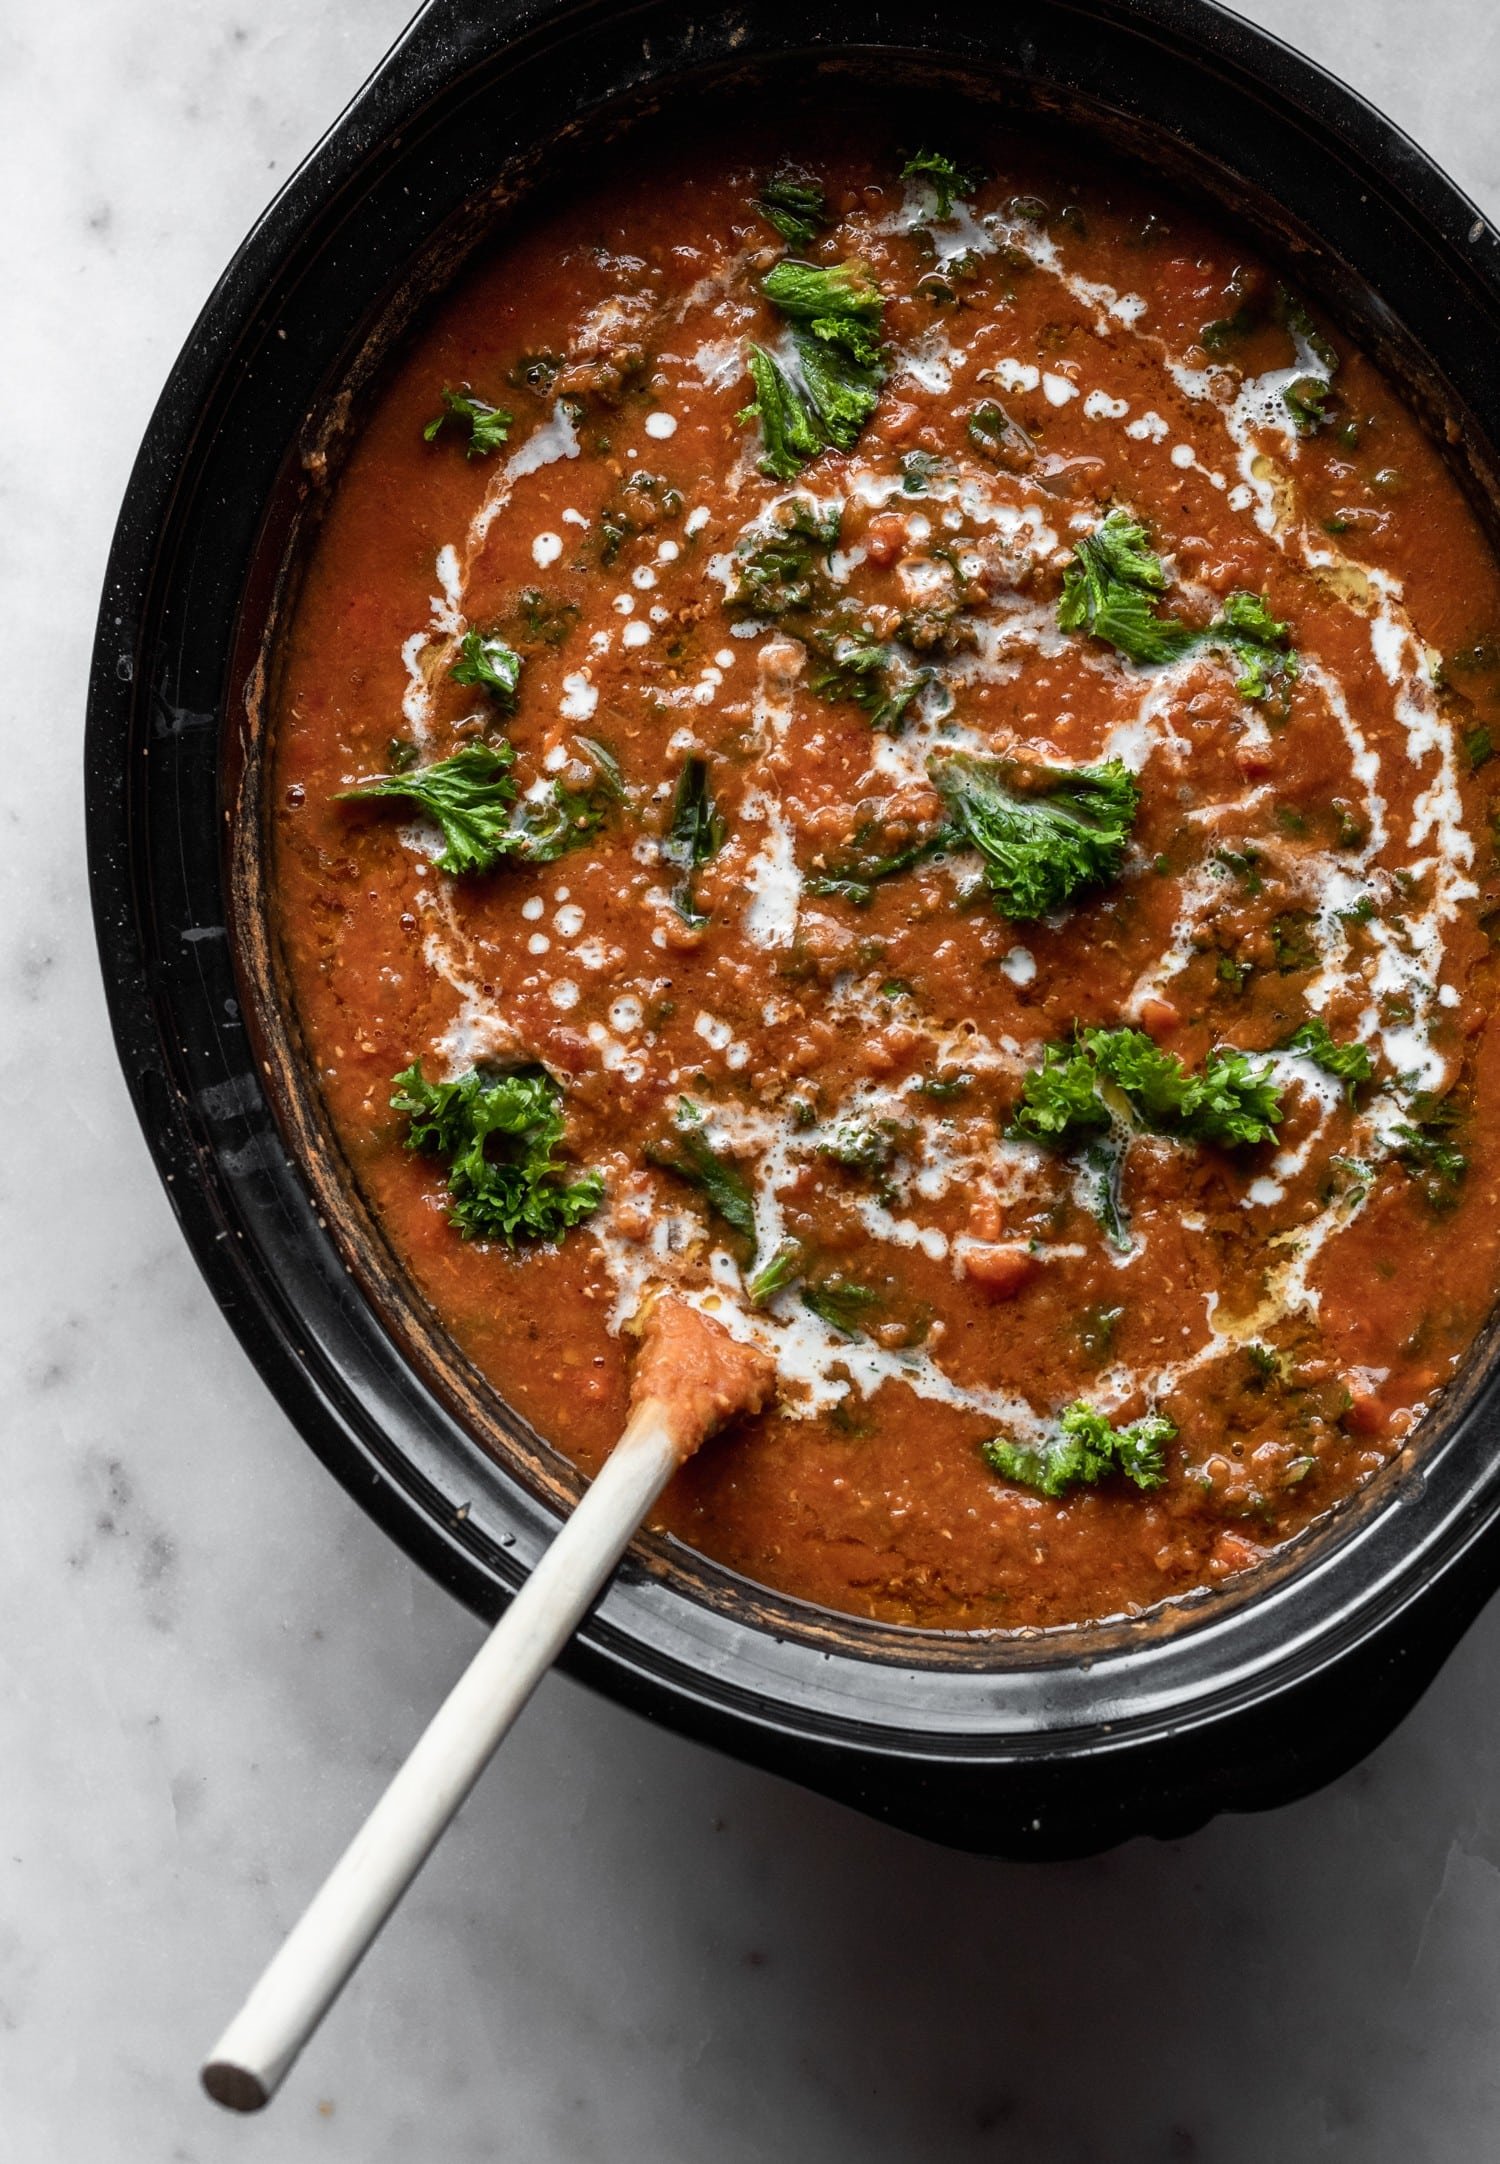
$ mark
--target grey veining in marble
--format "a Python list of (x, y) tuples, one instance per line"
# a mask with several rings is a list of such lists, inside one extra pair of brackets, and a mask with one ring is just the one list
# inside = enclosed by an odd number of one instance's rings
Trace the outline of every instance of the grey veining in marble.
[[(1009, 1868), (931, 1850), (655, 1731), (553, 1679), (271, 2115), (233, 2124), (197, 2096), (195, 2061), (473, 1645), (475, 1628), (396, 1554), (319, 1470), (268, 1399), (195, 1276), (135, 1130), (106, 1029), (86, 910), (78, 762), (86, 663), (109, 530), (151, 401), (203, 297), (244, 229), (400, 26), (406, 0), (53, 0), (0, 15), (0, 653), (0, 960), (5, 1487), (0, 1502), (0, 2164), (479, 2164), (755, 2164), (772, 2157), (849, 2164), (1005, 2159), (1017, 2164), (1463, 2164), (1500, 2155), (1500, 1617), (1483, 1619), (1419, 1710), (1366, 1767), (1304, 1806), (1069, 1867)], [(1258, 0), (1250, 12), (1338, 68), (1433, 148), (1488, 209), (1500, 211), (1500, 14), (1492, 0)]]

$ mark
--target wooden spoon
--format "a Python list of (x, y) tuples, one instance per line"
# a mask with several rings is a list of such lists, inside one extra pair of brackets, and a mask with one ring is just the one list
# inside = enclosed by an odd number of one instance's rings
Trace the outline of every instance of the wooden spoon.
[(773, 1392), (775, 1373), (772, 1361), (681, 1300), (667, 1294), (646, 1311), (632, 1382), (630, 1418), (613, 1452), (245, 2001), (201, 2069), (209, 2097), (236, 2111), (263, 2107), (370, 1945), (545, 1674), (596, 1598), (643, 1519), (677, 1469), (724, 1420), (761, 1409)]

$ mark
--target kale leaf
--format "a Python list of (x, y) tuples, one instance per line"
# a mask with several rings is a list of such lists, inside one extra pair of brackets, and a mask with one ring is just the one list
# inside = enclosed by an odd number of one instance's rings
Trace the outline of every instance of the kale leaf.
[(932, 679), (932, 670), (910, 666), (898, 647), (861, 633), (838, 632), (831, 634), (809, 633), (808, 642), (820, 655), (823, 665), (809, 678), (809, 689), (820, 698), (852, 701), (865, 711), (873, 728), (883, 733), (898, 734), (911, 703)]
[(1086, 1031), (1083, 1043), (1099, 1074), (1123, 1094), (1140, 1123), (1157, 1131), (1226, 1147), (1253, 1146), (1271, 1138), (1282, 1116), (1279, 1090), (1269, 1065), (1254, 1066), (1247, 1055), (1225, 1045), (1211, 1048), (1201, 1075), (1190, 1074), (1175, 1055), (1162, 1050), (1144, 1032), (1118, 1029)]
[(1079, 1400), (1062, 1412), (1056, 1432), (1037, 1444), (1019, 1444), (998, 1438), (982, 1445), (982, 1455), (991, 1469), (1002, 1477), (1056, 1499), (1075, 1486), (1091, 1486), (1119, 1473), (1143, 1491), (1158, 1489), (1165, 1477), (1165, 1446), (1177, 1433), (1174, 1421), (1156, 1411), (1125, 1427), (1116, 1429), (1105, 1415)]
[(515, 753), (509, 744), (469, 743), (447, 759), (417, 770), (384, 775), (339, 794), (346, 800), (396, 799), (414, 802), (441, 826), (445, 847), (435, 861), (439, 868), (456, 876), (488, 873), (506, 856), (533, 863), (550, 863), (599, 827), (623, 793), (618, 768), (607, 750), (587, 738), (575, 740), (594, 770), (594, 778), (586, 788), (574, 788), (565, 775), (550, 779), (538, 795), (517, 806), (511, 773)]
[(576, 786), (568, 771), (548, 779), (540, 794), (527, 796), (517, 807), (511, 822), (510, 852), (529, 864), (549, 864), (602, 828), (612, 809), (624, 800), (624, 786), (617, 762), (607, 749), (592, 738), (574, 738), (575, 751), (582, 753), (593, 773), (582, 786)]
[(1272, 1139), (1282, 1116), (1280, 1093), (1271, 1068), (1228, 1046), (1213, 1047), (1200, 1074), (1190, 1073), (1176, 1055), (1161, 1049), (1143, 1031), (1088, 1029), (1069, 1042), (1045, 1046), (1041, 1065), (1026, 1076), (1014, 1122), (1016, 1133), (1053, 1146), (1067, 1146), (1094, 1136), (1115, 1123), (1115, 1106), (1100, 1084), (1117, 1093), (1134, 1124), (1187, 1141), (1213, 1143), (1228, 1148), (1254, 1145)]
[(1167, 580), (1161, 560), (1150, 548), (1146, 529), (1118, 507), (1091, 533), (1080, 540), (1065, 574), (1057, 621), (1062, 630), (1081, 629), (1109, 643), (1137, 663), (1163, 663), (1179, 659), (1195, 641), (1189, 626), (1158, 614), (1157, 599), (1166, 590)]
[(644, 1153), (648, 1161), (696, 1186), (704, 1195), (712, 1211), (754, 1247), (756, 1236), (754, 1197), (748, 1182), (733, 1164), (718, 1154), (708, 1140), (702, 1110), (686, 1098), (680, 1099), (673, 1127), (674, 1145), (665, 1143), (647, 1144)]
[(823, 600), (827, 557), (839, 540), (842, 512), (837, 504), (826, 510), (810, 497), (792, 494), (778, 500), (740, 536), (733, 556), (726, 601), (731, 613), (767, 618), (809, 610)]
[(490, 1076), (475, 1068), (451, 1082), (428, 1083), (419, 1060), (395, 1078), (391, 1107), (408, 1119), (407, 1148), (445, 1159), (450, 1220), (465, 1238), (501, 1239), (513, 1247), (521, 1240), (557, 1240), (597, 1209), (605, 1193), (602, 1177), (592, 1170), (570, 1180), (553, 1153), (564, 1132), (561, 1090), (541, 1069)]
[(885, 298), (860, 263), (842, 263), (824, 268), (784, 258), (762, 280), (762, 292), (790, 320), (793, 361), (785, 365), (758, 343), (747, 347), (747, 362), (756, 396), (738, 417), (743, 422), (757, 416), (762, 428), (761, 470), (784, 481), (795, 478), (803, 466), (827, 447), (850, 450), (875, 407), (884, 373), (879, 339)]
[(1216, 1046), (1209, 1052), (1202, 1075), (1193, 1079), (1180, 1113), (1181, 1130), (1195, 1139), (1228, 1148), (1250, 1146), (1274, 1139), (1275, 1128), (1283, 1117), (1279, 1089), (1268, 1065), (1256, 1065), (1248, 1055), (1230, 1047)]
[(742, 423), (753, 417), (759, 418), (762, 442), (761, 471), (785, 481), (797, 477), (803, 466), (827, 447), (828, 440), (817, 416), (781, 365), (761, 345), (750, 343), (745, 357), (756, 396), (737, 416)]
[(948, 805), (955, 838), (976, 848), (983, 859), (985, 881), (999, 912), (1016, 922), (1029, 921), (1059, 908), (1082, 891), (1117, 877), (1123, 864), (1126, 841), (1139, 805), (1139, 792), (1129, 770), (1118, 760), (1077, 768), (1030, 766), (957, 753), (933, 756), (928, 774)]
[(1084, 1135), (1111, 1127), (1111, 1112), (1098, 1091), (1096, 1070), (1083, 1040), (1047, 1043), (1043, 1048), (1041, 1066), (1027, 1073), (1013, 1124), (1018, 1135), (1052, 1146), (1070, 1145)]
[(482, 686), (491, 691), (503, 711), (514, 711), (523, 662), (520, 655), (497, 635), (485, 635), (471, 628), (463, 637), (459, 659), (449, 672), (454, 683), (466, 687)]
[(1282, 400), (1298, 436), (1306, 437), (1318, 433), (1330, 420), (1329, 404), (1333, 385), (1326, 379), (1308, 374), (1284, 386)]
[(789, 1237), (781, 1242), (767, 1261), (745, 1281), (746, 1296), (753, 1307), (763, 1307), (778, 1293), (788, 1288), (800, 1275), (805, 1258), (805, 1251), (801, 1242)]
[(877, 362), (859, 363), (830, 344), (818, 344), (818, 326), (813, 325), (810, 335), (794, 334), (803, 389), (829, 445), (842, 451), (852, 450), (876, 406), (884, 369)]
[(1290, 627), (1273, 616), (1264, 598), (1245, 591), (1229, 595), (1219, 615), (1202, 631), (1160, 612), (1158, 602), (1168, 583), (1160, 557), (1150, 548), (1146, 529), (1120, 508), (1077, 543), (1073, 560), (1065, 572), (1057, 620), (1061, 630), (1082, 630), (1111, 644), (1133, 661), (1150, 664), (1174, 662), (1201, 645), (1226, 652), (1239, 669), (1235, 688), (1245, 700), (1275, 702), (1284, 715), (1300, 665), (1290, 643)]
[(1291, 684), (1300, 674), (1300, 661), (1290, 644), (1290, 626), (1274, 618), (1265, 600), (1246, 591), (1229, 594), (1222, 610), (1204, 635), (1206, 642), (1228, 652), (1240, 670), (1235, 687), (1240, 696), (1249, 701), (1274, 703), (1284, 715), (1289, 705)]
[(833, 1276), (811, 1284), (803, 1284), (800, 1293), (801, 1303), (842, 1336), (851, 1339), (865, 1334), (869, 1313), (879, 1302), (879, 1296), (871, 1289), (855, 1281)]
[(491, 454), (506, 443), (514, 417), (508, 412), (473, 394), (467, 385), (457, 390), (445, 386), (442, 392), (442, 410), (426, 424), (423, 433), (425, 441), (432, 442), (449, 421), (469, 427), (466, 455), (471, 459)]
[(1468, 1167), (1467, 1155), (1451, 1139), (1460, 1118), (1456, 1108), (1446, 1100), (1434, 1100), (1424, 1093), (1412, 1101), (1413, 1119), (1394, 1128), (1397, 1145), (1394, 1154), (1434, 1210), (1444, 1211), (1454, 1206)]
[[(929, 774), (948, 809), (943, 821), (888, 849), (874, 842), (874, 821), (855, 838), (855, 851), (806, 883), (809, 890), (864, 907), (880, 881), (915, 866), (943, 848), (976, 848), (984, 863), (986, 884), (999, 912), (1018, 924), (1060, 908), (1087, 888), (1117, 877), (1140, 796), (1127, 767), (1113, 759), (1102, 766), (1028, 766), (956, 752), (931, 756)], [(925, 673), (890, 691), (890, 649), (852, 647), (837, 670), (814, 676), (811, 687), (829, 697), (859, 698), (877, 727), (888, 727), (925, 680)]]
[(879, 829), (878, 821), (865, 821), (855, 833), (852, 852), (820, 873), (806, 878), (806, 891), (817, 896), (842, 899), (860, 908), (869, 905), (876, 884), (916, 865), (951, 839), (946, 823), (917, 833), (914, 838), (892, 849), (883, 850), (873, 844)]
[(701, 754), (692, 754), (686, 759), (675, 789), (668, 829), (658, 845), (660, 859), (679, 874), (671, 899), (674, 908), (686, 923), (699, 928), (709, 920), (697, 907), (694, 895), (694, 874), (722, 848), (727, 830), (710, 794), (708, 762)]
[(792, 323), (804, 325), (824, 346), (841, 350), (862, 367), (873, 367), (879, 359), (884, 296), (861, 263), (844, 262), (824, 267), (784, 258), (762, 280), (762, 292)]
[(829, 219), (824, 190), (807, 177), (790, 168), (780, 168), (752, 200), (753, 209), (792, 247), (806, 248)]
[(1302, 1053), (1327, 1072), (1344, 1081), (1349, 1101), (1353, 1103), (1358, 1085), (1370, 1079), (1373, 1073), (1373, 1059), (1368, 1047), (1358, 1040), (1341, 1043), (1334, 1040), (1321, 1017), (1313, 1017), (1287, 1039), (1286, 1049)]
[(492, 745), (470, 743), (446, 759), (413, 771), (379, 777), (339, 794), (343, 800), (396, 799), (414, 802), (440, 826), (445, 846), (435, 863), (454, 876), (487, 872), (515, 847), (509, 813), (517, 792), (509, 775), (515, 756), (509, 744)]
[(952, 217), (954, 201), (972, 192), (976, 181), (944, 154), (924, 149), (915, 153), (902, 167), (900, 176), (903, 180), (920, 179), (927, 183), (935, 197), (937, 219), (942, 223)]

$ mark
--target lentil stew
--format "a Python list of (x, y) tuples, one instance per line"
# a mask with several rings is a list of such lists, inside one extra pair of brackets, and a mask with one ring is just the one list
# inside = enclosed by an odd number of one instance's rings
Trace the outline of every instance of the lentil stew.
[(1007, 138), (927, 150), (871, 123), (850, 135), (662, 149), (502, 236), (435, 309), (389, 375), (329, 498), (278, 658), (273, 847), (276, 925), (307, 1050), (352, 1172), (426, 1300), (503, 1396), (589, 1471), (624, 1416), (629, 1322), (648, 1288), (665, 1283), (777, 1357), (781, 1403), (711, 1444), (668, 1491), (661, 1524), (747, 1576), (831, 1608), (939, 1628), (1008, 1629), (1128, 1614), (1254, 1568), (1402, 1452), (1491, 1309), (1497, 1253), (1493, 787), (1500, 706), (1500, 583), (1488, 544), (1438, 452), (1382, 376), (1276, 272), (1176, 198)]

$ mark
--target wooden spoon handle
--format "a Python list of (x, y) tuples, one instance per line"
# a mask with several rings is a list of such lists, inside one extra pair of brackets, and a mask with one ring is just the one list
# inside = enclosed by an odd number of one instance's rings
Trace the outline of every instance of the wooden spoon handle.
[(684, 1454), (679, 1422), (661, 1399), (649, 1398), (634, 1411), (617, 1446), (435, 1717), (224, 2033), (201, 2070), (207, 2094), (232, 2109), (251, 2112), (266, 2104), (420, 1868), (541, 1680), (581, 1621)]

